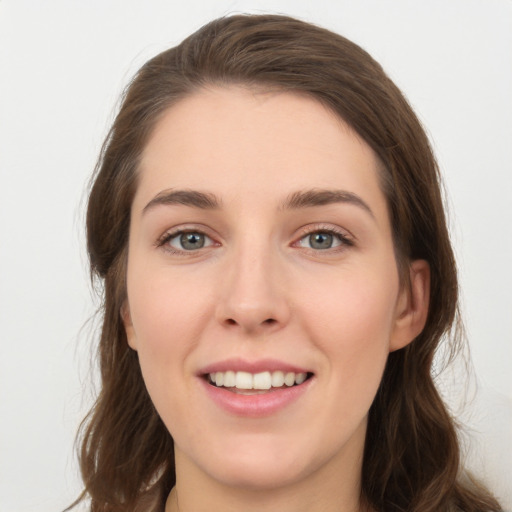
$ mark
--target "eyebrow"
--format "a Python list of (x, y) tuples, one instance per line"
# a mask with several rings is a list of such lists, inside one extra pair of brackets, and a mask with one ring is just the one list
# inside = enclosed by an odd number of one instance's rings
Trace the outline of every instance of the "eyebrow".
[[(360, 197), (355, 193), (343, 190), (319, 189), (313, 189), (311, 190), (298, 191), (289, 195), (285, 201), (281, 204), (280, 209), (287, 210), (300, 209), (339, 203), (351, 204), (359, 207), (367, 212), (374, 218), (375, 217), (369, 205)], [(168, 205), (179, 204), (206, 210), (215, 210), (221, 208), (221, 201), (215, 195), (211, 193), (192, 190), (164, 190), (155, 196), (143, 209), (143, 214), (149, 210), (159, 205)]]
[(158, 205), (168, 205), (179, 204), (206, 210), (212, 210), (219, 209), (221, 205), (220, 201), (214, 194), (192, 190), (164, 190), (155, 196), (144, 208), (142, 213), (144, 213)]
[(281, 207), (283, 209), (299, 209), (341, 203), (351, 204), (361, 208), (375, 218), (374, 214), (369, 205), (360, 197), (355, 193), (343, 190), (319, 189), (299, 191), (290, 194)]

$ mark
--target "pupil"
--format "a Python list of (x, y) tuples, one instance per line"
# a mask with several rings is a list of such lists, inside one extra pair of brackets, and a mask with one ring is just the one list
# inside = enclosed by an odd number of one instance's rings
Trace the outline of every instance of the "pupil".
[(333, 235), (328, 233), (316, 233), (311, 235), (310, 235), (309, 239), (311, 247), (315, 249), (329, 249), (332, 245)]
[(180, 242), (183, 248), (189, 250), (202, 248), (205, 242), (203, 234), (195, 233), (185, 233), (180, 236)]

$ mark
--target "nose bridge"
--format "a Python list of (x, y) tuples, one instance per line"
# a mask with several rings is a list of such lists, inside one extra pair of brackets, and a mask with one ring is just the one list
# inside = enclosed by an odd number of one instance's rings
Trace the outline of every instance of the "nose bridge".
[(288, 320), (289, 312), (282, 281), (283, 275), (280, 270), (280, 258), (270, 242), (254, 237), (248, 236), (234, 245), (227, 262), (227, 272), (223, 281), (221, 298), (218, 308), (218, 318), (224, 325), (237, 326), (246, 331), (254, 331), (267, 330), (271, 327), (275, 328)]

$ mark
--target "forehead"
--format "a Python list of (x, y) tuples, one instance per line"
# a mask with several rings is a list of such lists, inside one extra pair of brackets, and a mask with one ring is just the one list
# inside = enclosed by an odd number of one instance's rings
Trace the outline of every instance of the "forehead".
[(206, 189), (223, 197), (243, 198), (247, 200), (259, 191), (267, 198), (285, 194), (294, 189), (343, 189), (384, 201), (379, 184), (378, 159), (371, 149), (343, 120), (317, 101), (308, 96), (287, 92), (268, 92), (233, 86), (204, 89), (183, 99), (168, 109), (158, 121), (142, 155), (139, 186), (136, 200), (142, 196), (148, 200), (162, 190), (170, 188)]

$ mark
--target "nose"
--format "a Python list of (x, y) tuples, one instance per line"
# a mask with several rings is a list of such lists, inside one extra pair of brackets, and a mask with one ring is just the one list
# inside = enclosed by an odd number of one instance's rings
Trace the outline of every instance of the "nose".
[(285, 275), (278, 256), (263, 247), (256, 247), (252, 246), (238, 251), (226, 263), (227, 271), (221, 278), (221, 291), (216, 311), (217, 320), (225, 327), (232, 329), (237, 329), (245, 333), (254, 335), (265, 334), (278, 330), (288, 323), (290, 316), (290, 306), (286, 296)]

